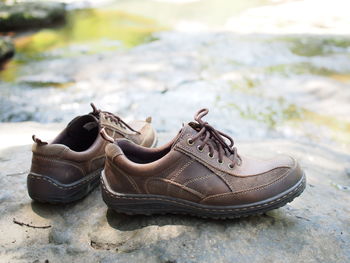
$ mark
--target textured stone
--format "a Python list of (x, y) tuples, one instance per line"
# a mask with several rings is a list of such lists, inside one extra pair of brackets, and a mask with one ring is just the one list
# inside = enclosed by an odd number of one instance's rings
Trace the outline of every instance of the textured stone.
[(15, 49), (14, 51), (14, 46), (12, 42), (9, 38), (0, 37), (0, 62), (1, 62), (7, 59), (12, 57), (14, 55)]
[(25, 2), (21, 3), (6, 4), (0, 3), (0, 31), (20, 30), (23, 29), (33, 28), (49, 26), (63, 21), (65, 17), (65, 5), (60, 3), (54, 2)]

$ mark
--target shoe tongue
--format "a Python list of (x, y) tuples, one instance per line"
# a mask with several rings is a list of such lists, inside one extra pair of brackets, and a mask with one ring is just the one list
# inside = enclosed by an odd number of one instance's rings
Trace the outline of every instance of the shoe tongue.
[(99, 126), (99, 123), (97, 119), (93, 116), (89, 114), (87, 115), (78, 116), (71, 121), (70, 121), (66, 127), (66, 130), (70, 137), (79, 137), (84, 136), (88, 134)]
[(103, 113), (105, 112), (100, 112), (99, 119), (100, 124), (103, 126), (109, 125), (110, 126), (116, 126), (114, 127), (119, 126), (114, 122), (110, 121), (108, 117), (107, 119), (107, 114)]
[(93, 122), (89, 122), (83, 125), (83, 128), (89, 132), (90, 131), (97, 127), (99, 126), (97, 125), (99, 125), (97, 121), (91, 121)]
[(189, 123), (187, 124), (183, 124), (183, 126), (181, 130), (179, 132), (173, 143), (172, 148), (178, 143), (183, 140), (184, 140), (183, 138), (185, 134), (190, 134), (190, 136), (194, 136), (198, 133), (197, 132), (191, 125), (193, 123)]
[(102, 128), (103, 127), (111, 127), (116, 130), (125, 135), (133, 135), (134, 133), (134, 132), (130, 130), (125, 128), (125, 127), (121, 122), (117, 121), (113, 121), (108, 115), (108, 113), (100, 112), (99, 122)]

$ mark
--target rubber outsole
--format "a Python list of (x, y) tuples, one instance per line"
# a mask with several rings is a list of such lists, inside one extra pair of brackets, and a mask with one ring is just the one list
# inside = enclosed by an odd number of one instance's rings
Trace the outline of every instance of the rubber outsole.
[(59, 204), (64, 204), (73, 202), (79, 200), (83, 198), (99, 185), (102, 168), (96, 171), (73, 183), (69, 184), (63, 184), (47, 176), (42, 175), (34, 173), (29, 173), (27, 179), (27, 187), (29, 196), (34, 200), (42, 203)]
[(279, 208), (291, 202), (303, 192), (306, 186), (306, 179), (304, 174), (302, 177), (295, 185), (284, 192), (271, 198), (258, 202), (244, 205), (226, 206), (214, 206), (204, 205), (173, 197), (147, 194), (123, 194), (113, 191), (108, 184), (103, 171), (102, 170), (101, 183), (101, 190), (103, 199), (107, 206), (117, 212), (132, 215), (174, 214), (185, 214), (204, 218), (225, 219), (229, 219), (243, 217), (251, 215), (261, 214), (271, 210)]

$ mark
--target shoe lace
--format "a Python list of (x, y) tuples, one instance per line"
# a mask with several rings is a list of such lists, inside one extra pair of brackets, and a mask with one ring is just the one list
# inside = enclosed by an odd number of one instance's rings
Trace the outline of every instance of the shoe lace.
[[(233, 168), (237, 163), (241, 161), (241, 160), (238, 154), (237, 149), (234, 145), (234, 141), (231, 137), (226, 134), (222, 132), (217, 130), (210, 125), (202, 120), (203, 117), (208, 114), (209, 110), (207, 109), (201, 109), (195, 114), (194, 118), (197, 123), (191, 123), (198, 132), (195, 136), (189, 139), (189, 143), (192, 144), (199, 139), (203, 142), (198, 146), (198, 150), (202, 151), (206, 145), (209, 150), (209, 155), (212, 159), (214, 156), (214, 151), (218, 151), (218, 162), (222, 164), (224, 155), (230, 158), (233, 162), (229, 164), (229, 168)], [(228, 140), (229, 144), (225, 141)]]
[(98, 118), (100, 118), (99, 117), (101, 113), (106, 117), (104, 118), (108, 119), (113, 122), (120, 125), (124, 128), (127, 128), (132, 131), (138, 134), (140, 134), (140, 132), (135, 130), (125, 122), (119, 117), (112, 113), (107, 111), (103, 111), (99, 109), (92, 103), (90, 103), (91, 106), (93, 110), (92, 114)]

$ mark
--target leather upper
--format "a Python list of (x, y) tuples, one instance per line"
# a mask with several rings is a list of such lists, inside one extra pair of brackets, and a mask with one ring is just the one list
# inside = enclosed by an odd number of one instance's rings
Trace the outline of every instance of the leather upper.
[(126, 138), (135, 143), (148, 147), (152, 146), (156, 138), (156, 134), (149, 121), (139, 121), (128, 124), (136, 131), (131, 131), (124, 127), (122, 123), (114, 121), (106, 117), (107, 115), (100, 111), (97, 113), (92, 113), (77, 117), (71, 121), (63, 131), (50, 143), (44, 143), (40, 140), (36, 138), (32, 148), (33, 156), (32, 158), (31, 173), (47, 176), (61, 183), (68, 184), (76, 181), (93, 172), (103, 168), (105, 159), (105, 147), (107, 143), (101, 136), (99, 132), (103, 127), (113, 139), (122, 138)]
[(118, 193), (141, 194), (154, 194), (174, 197), (209, 205), (233, 205), (257, 202), (271, 197), (281, 193), (297, 183), (302, 178), (302, 172), (296, 161), (288, 156), (278, 156), (270, 160), (257, 160), (240, 155), (239, 159), (233, 167), (229, 166), (232, 161), (232, 156), (225, 154), (221, 164), (218, 160), (218, 147), (211, 158), (209, 147), (200, 148), (202, 140), (190, 141), (199, 132), (190, 125), (185, 125), (177, 137), (168, 144), (156, 149), (149, 149), (128, 143), (124, 140), (117, 140), (116, 143), (107, 145), (106, 150), (107, 160), (105, 166), (105, 176), (111, 188)]

